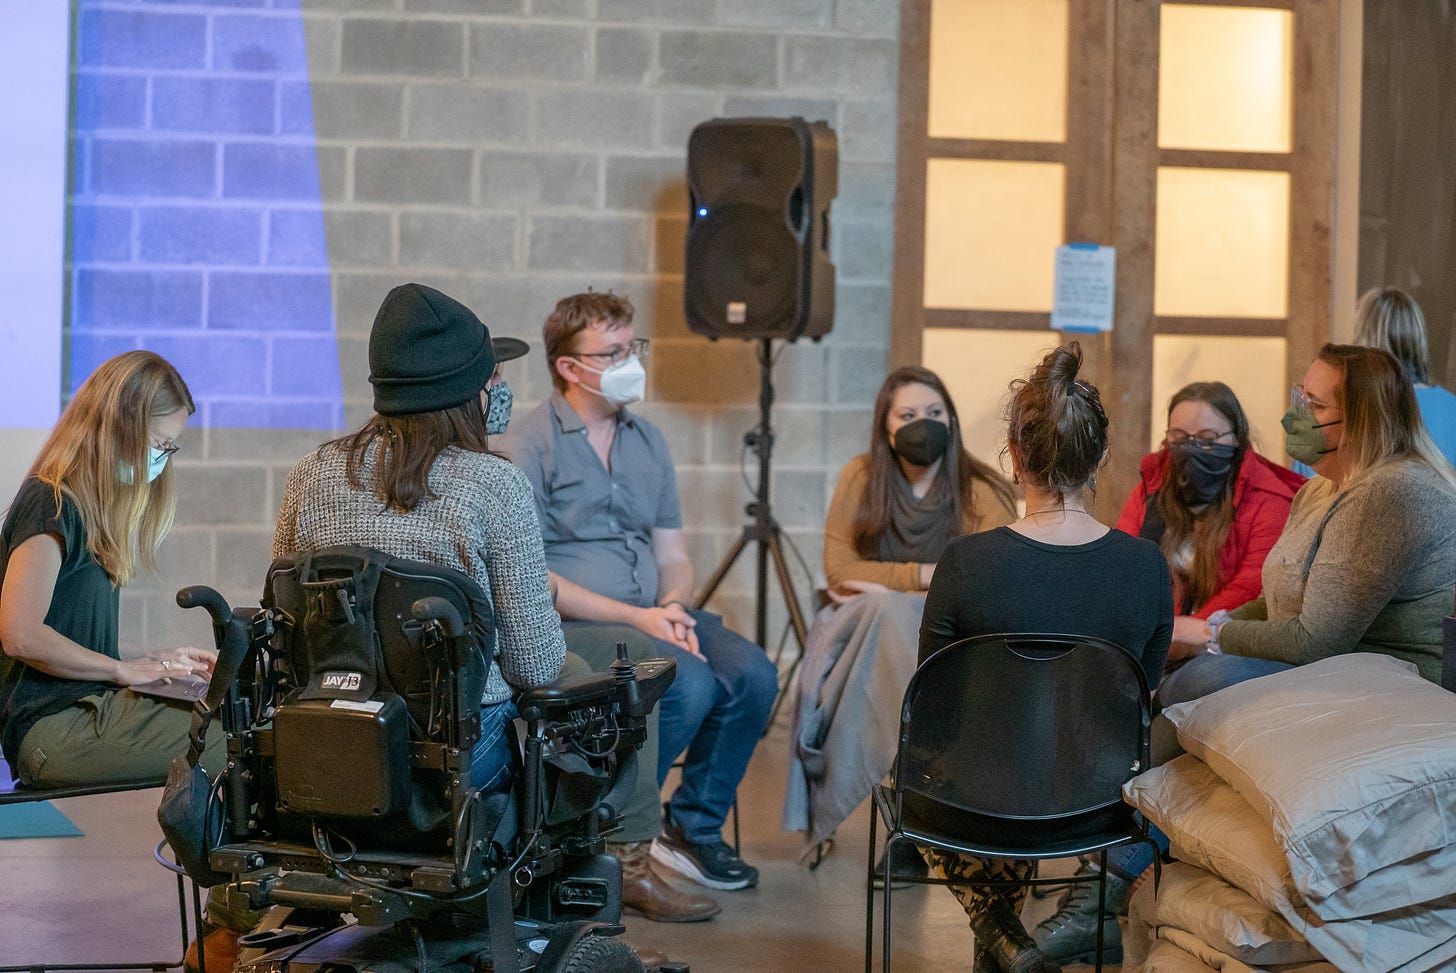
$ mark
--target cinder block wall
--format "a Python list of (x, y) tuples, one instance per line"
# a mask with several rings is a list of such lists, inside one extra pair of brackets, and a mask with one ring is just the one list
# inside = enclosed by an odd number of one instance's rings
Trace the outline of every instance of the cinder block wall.
[[(653, 338), (645, 414), (664, 428), (676, 457), (692, 553), (701, 583), (741, 532), (751, 491), (740, 474), (742, 439), (757, 417), (758, 376), (751, 343), (707, 340), (687, 331), (681, 309), (687, 136), (696, 123), (717, 116), (797, 114), (830, 122), (840, 139), (840, 194), (833, 210), (832, 248), (839, 272), (835, 328), (823, 342), (786, 346), (778, 359), (774, 506), (814, 578), (794, 569), (806, 605), (821, 577), (822, 518), (839, 467), (864, 446), (871, 400), (886, 367), (890, 295), (898, 5), (892, 0), (303, 0), (309, 87), (295, 79), (276, 82), (277, 114), (267, 120), (242, 112), (232, 117), (244, 129), (299, 117), (303, 90), (311, 96), (347, 426), (353, 428), (370, 413), (365, 344), (373, 313), (389, 286), (412, 279), (441, 288), (469, 303), (495, 332), (530, 339), (534, 353), (509, 371), (521, 415), (550, 390), (538, 339), (540, 324), (559, 296), (589, 287), (627, 292), (638, 306), (638, 333)], [(209, 580), (237, 602), (257, 598), (283, 478), (292, 462), (330, 434), (212, 428), (194, 433), (177, 463), (183, 495), (161, 578), (139, 584), (124, 595), (126, 640), (137, 647), (208, 639), (206, 624), (177, 610), (170, 599), (178, 584)], [(202, 21), (197, 40), (233, 92), (270, 83), (270, 66), (287, 62), (290, 39), (267, 0), (233, 1), (225, 12), (207, 5), (125, 4), (132, 15), (196, 15)], [(751, 631), (753, 558), (746, 553), (714, 605)], [(151, 111), (168, 102), (145, 66), (91, 66), (83, 74), (111, 74), (130, 90), (149, 85)], [(191, 142), (232, 141), (237, 133), (193, 132)], [(784, 617), (771, 586), (774, 632)], [(246, 319), (233, 330), (248, 338)]]

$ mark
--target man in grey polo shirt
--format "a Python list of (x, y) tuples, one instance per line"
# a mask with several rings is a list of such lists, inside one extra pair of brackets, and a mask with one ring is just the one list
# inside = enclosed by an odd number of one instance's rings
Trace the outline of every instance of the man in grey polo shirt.
[(533, 483), (549, 569), (559, 582), (557, 605), (569, 649), (615, 639), (614, 632), (627, 625), (651, 637), (655, 651), (677, 660), (676, 682), (660, 704), (658, 784), (681, 752), (687, 752), (681, 783), (666, 806), (662, 832), (651, 844), (651, 858), (712, 889), (741, 889), (757, 884), (758, 873), (721, 840), (721, 829), (777, 693), (777, 672), (760, 647), (726, 628), (718, 616), (688, 608), (694, 579), (684, 540), (674, 469), (664, 438), (655, 426), (624, 408), (642, 397), (646, 341), (633, 335), (631, 301), (613, 294), (585, 293), (562, 299), (547, 320), (542, 333), (555, 391), (550, 399), (513, 425), (508, 454)]

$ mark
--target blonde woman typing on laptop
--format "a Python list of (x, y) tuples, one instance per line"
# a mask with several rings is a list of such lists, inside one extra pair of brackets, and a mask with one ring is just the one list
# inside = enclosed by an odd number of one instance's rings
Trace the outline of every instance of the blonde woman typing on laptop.
[[(184, 647), (156, 650), (141, 658), (123, 659), (119, 649), (119, 592), (142, 569), (154, 572), (156, 550), (172, 523), (175, 505), (174, 478), (169, 461), (195, 408), (186, 384), (172, 365), (152, 352), (130, 351), (107, 360), (85, 381), (61, 416), (6, 513), (0, 535), (0, 746), (14, 776), (32, 787), (121, 782), (163, 777), (169, 762), (186, 744), (190, 720), (189, 704), (142, 695), (127, 688), (192, 674), (209, 678), (217, 654), (211, 649)], [(215, 774), (225, 753), (225, 734), (210, 734), (202, 763)]]

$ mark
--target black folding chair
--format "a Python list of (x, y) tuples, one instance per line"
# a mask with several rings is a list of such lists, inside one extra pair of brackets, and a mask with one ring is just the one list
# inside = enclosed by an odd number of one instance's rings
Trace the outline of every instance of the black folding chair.
[[(873, 792), (867, 873), (865, 970), (872, 970), (876, 841), (879, 817), (887, 827), (883, 888), (882, 970), (891, 969), (892, 890), (896, 880), (919, 884), (966, 885), (964, 881), (893, 873), (893, 846), (903, 842), (976, 857), (1042, 860), (1100, 852), (1099, 915), (1106, 904), (1106, 849), (1139, 841), (1154, 848), (1155, 888), (1160, 876), (1158, 851), (1132, 808), (1121, 801), (1122, 784), (1149, 766), (1150, 691), (1138, 660), (1121, 647), (1096, 638), (1047, 634), (1002, 634), (968, 638), (944, 648), (921, 665), (904, 693), (898, 751), (891, 784)], [(1068, 879), (1034, 879), (1022, 883), (985, 880), (984, 887), (1067, 883)], [(1097, 952), (1101, 970), (1102, 927), (1099, 922)]]

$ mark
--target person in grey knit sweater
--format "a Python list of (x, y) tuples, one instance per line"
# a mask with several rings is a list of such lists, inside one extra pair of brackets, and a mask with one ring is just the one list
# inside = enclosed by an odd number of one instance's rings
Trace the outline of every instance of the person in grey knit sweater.
[(486, 418), (496, 360), (488, 330), (471, 311), (440, 292), (416, 283), (393, 288), (382, 304), (370, 336), (369, 356), (376, 414), (356, 433), (325, 444), (294, 466), (287, 479), (274, 537), (273, 557), (340, 544), (362, 544), (401, 557), (459, 569), (480, 584), (495, 611), (496, 643), (481, 703), (481, 737), (472, 760), (475, 786), (489, 790), (506, 785), (513, 743), (514, 692), (552, 682), (561, 670), (566, 648), (548, 586), (543, 547), (529, 482), (520, 470), (488, 450)]
[(1409, 378), (1395, 358), (1381, 349), (1327, 344), (1310, 368), (1284, 421), (1289, 455), (1310, 465), (1318, 475), (1296, 494), (1287, 524), (1264, 564), (1262, 597), (1210, 617), (1200, 655), (1163, 681), (1157, 694), (1163, 706), (1195, 698), (1240, 681), (1345, 652), (1379, 652), (1409, 661), (1429, 680), (1440, 680), (1443, 617), (1451, 612), (1456, 581), (1456, 474), (1426, 432)]

